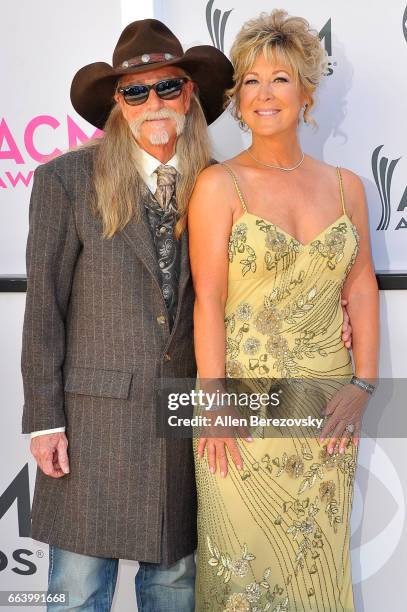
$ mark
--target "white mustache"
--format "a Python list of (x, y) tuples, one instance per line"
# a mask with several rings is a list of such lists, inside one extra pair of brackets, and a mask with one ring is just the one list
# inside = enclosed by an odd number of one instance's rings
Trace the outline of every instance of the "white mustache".
[(133, 121), (130, 123), (130, 127), (134, 135), (134, 136), (138, 137), (142, 124), (146, 121), (152, 120), (167, 119), (171, 119), (175, 122), (176, 126), (176, 132), (178, 137), (181, 134), (184, 128), (185, 122), (185, 115), (178, 113), (171, 109), (163, 108), (157, 111), (146, 111), (139, 116)]

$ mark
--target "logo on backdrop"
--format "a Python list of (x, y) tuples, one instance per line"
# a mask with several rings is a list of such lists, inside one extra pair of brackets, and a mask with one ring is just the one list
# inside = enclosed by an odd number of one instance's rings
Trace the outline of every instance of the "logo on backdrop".
[[(31, 162), (43, 163), (61, 154), (62, 150), (55, 148), (47, 151), (39, 150), (36, 140), (40, 132), (45, 129), (57, 135), (64, 129), (68, 150), (102, 134), (99, 129), (89, 136), (81, 129), (68, 114), (63, 123), (53, 116), (45, 115), (40, 115), (31, 119), (25, 127), (23, 134), (14, 134), (4, 117), (0, 122), (0, 161), (7, 162), (14, 165), (21, 166)], [(30, 185), (34, 171), (30, 169), (24, 172), (10, 169), (0, 173), (0, 189), (15, 188), (19, 185), (26, 187)], [(22, 135), (24, 146), (19, 147), (17, 143)]]
[[(401, 158), (394, 159), (390, 161), (385, 155), (379, 156), (384, 145), (380, 145), (374, 151), (372, 155), (372, 170), (374, 178), (379, 194), (382, 208), (380, 220), (376, 229), (380, 231), (389, 229), (392, 216), (391, 189), (392, 180), (394, 171), (398, 163)], [(407, 228), (407, 219), (403, 216), (399, 216), (392, 223), (392, 229), (398, 230), (403, 228)], [(407, 206), (407, 185), (399, 204), (393, 215), (398, 212), (403, 213)]]
[(0, 498), (0, 521), (15, 501), (17, 500), (18, 523), (19, 533), (19, 537), (30, 537), (31, 532), (30, 523), (30, 498), (29, 481), (28, 464), (26, 464), (16, 476), (1, 495)]
[[(234, 9), (233, 8), (222, 13), (221, 9), (214, 9), (213, 7), (215, 0), (209, 0), (206, 6), (206, 24), (214, 47), (224, 52), (224, 44), (226, 24), (230, 15)], [(319, 37), (324, 46), (329, 58), (332, 59), (332, 22), (330, 17), (319, 33)], [(333, 75), (333, 66), (337, 66), (336, 62), (328, 61), (328, 71), (327, 76)]]
[(222, 14), (220, 10), (216, 9), (212, 12), (213, 5), (215, 0), (211, 0), (207, 3), (206, 10), (206, 22), (213, 46), (224, 52), (224, 38), (226, 23), (233, 9), (227, 11)]
[(329, 20), (325, 24), (319, 33), (319, 38), (323, 43), (329, 59), (328, 62), (328, 69), (327, 76), (333, 75), (333, 66), (337, 67), (337, 62), (332, 60), (332, 21), (330, 17)]
[[(31, 522), (29, 476), (28, 464), (24, 466), (0, 496), (0, 521), (13, 507), (17, 509), (18, 528), (18, 536), (29, 538), (31, 534)], [(0, 572), (3, 572), (10, 565), (10, 570), (19, 575), (25, 576), (34, 574), (38, 570), (36, 565), (30, 558), (35, 554), (32, 550), (25, 548), (17, 548), (10, 551), (0, 550)], [(43, 557), (43, 550), (37, 550), (36, 557)], [(14, 502), (17, 502), (15, 507)]]

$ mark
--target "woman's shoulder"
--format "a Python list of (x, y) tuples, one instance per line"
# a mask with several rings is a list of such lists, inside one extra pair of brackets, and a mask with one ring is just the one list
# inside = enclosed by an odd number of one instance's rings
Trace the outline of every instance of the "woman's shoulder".
[(216, 214), (218, 219), (222, 215), (229, 220), (233, 214), (235, 208), (239, 201), (236, 197), (236, 189), (230, 172), (223, 163), (215, 163), (202, 170), (198, 176), (195, 185), (189, 205), (189, 214)]
[(222, 161), (215, 161), (205, 168), (199, 175), (199, 177), (209, 177), (213, 178), (218, 177), (223, 177), (228, 174), (228, 168), (233, 167), (234, 158), (229, 159)]
[(338, 169), (340, 177), (341, 177), (345, 195), (351, 199), (358, 199), (364, 190), (363, 183), (360, 177), (353, 171), (340, 165), (333, 165), (317, 159), (311, 158), (315, 175), (321, 177), (325, 177), (333, 182), (338, 182)]
[(196, 183), (196, 189), (219, 193), (219, 190), (223, 192), (230, 192), (233, 188), (233, 183), (231, 179), (229, 160), (224, 161), (226, 162), (217, 162), (203, 169), (198, 176)]
[(362, 180), (355, 172), (348, 168), (338, 165), (333, 165), (314, 158), (310, 158), (315, 176), (320, 179), (323, 178), (330, 184), (330, 189), (336, 190), (337, 188), (339, 177), (341, 178), (343, 190), (345, 206), (348, 215), (353, 219), (354, 213), (366, 207), (366, 200), (364, 186)]
[(359, 176), (354, 172), (346, 167), (339, 166), (334, 168), (338, 168), (341, 176), (346, 208), (352, 218), (352, 213), (356, 211), (360, 207), (365, 207), (365, 194), (363, 182)]
[(359, 175), (347, 168), (340, 166), (339, 169), (345, 189), (347, 187), (348, 194), (356, 192), (360, 193), (361, 188), (363, 191), (363, 183)]

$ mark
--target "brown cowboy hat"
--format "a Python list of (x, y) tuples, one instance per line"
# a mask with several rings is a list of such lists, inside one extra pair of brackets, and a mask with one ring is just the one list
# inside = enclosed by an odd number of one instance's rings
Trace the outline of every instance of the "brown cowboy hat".
[(223, 94), (225, 89), (232, 86), (233, 67), (225, 55), (213, 46), (205, 45), (192, 47), (184, 53), (180, 42), (170, 30), (160, 21), (153, 19), (146, 19), (130, 23), (121, 34), (113, 54), (112, 66), (104, 62), (96, 62), (85, 66), (76, 73), (73, 79), (70, 92), (72, 105), (79, 114), (91, 124), (102, 129), (115, 103), (113, 98), (115, 87), (120, 76), (172, 65), (182, 68), (192, 79), (197, 86), (200, 101), (208, 124), (216, 120), (223, 112)]

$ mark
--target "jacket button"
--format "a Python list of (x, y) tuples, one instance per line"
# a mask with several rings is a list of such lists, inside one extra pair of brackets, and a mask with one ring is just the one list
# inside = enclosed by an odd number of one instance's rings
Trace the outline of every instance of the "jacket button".
[(165, 354), (164, 355), (164, 360), (166, 361), (170, 361), (171, 359), (170, 355), (167, 353)]
[(157, 322), (161, 325), (165, 325), (166, 319), (164, 315), (158, 315), (156, 321), (157, 319)]

